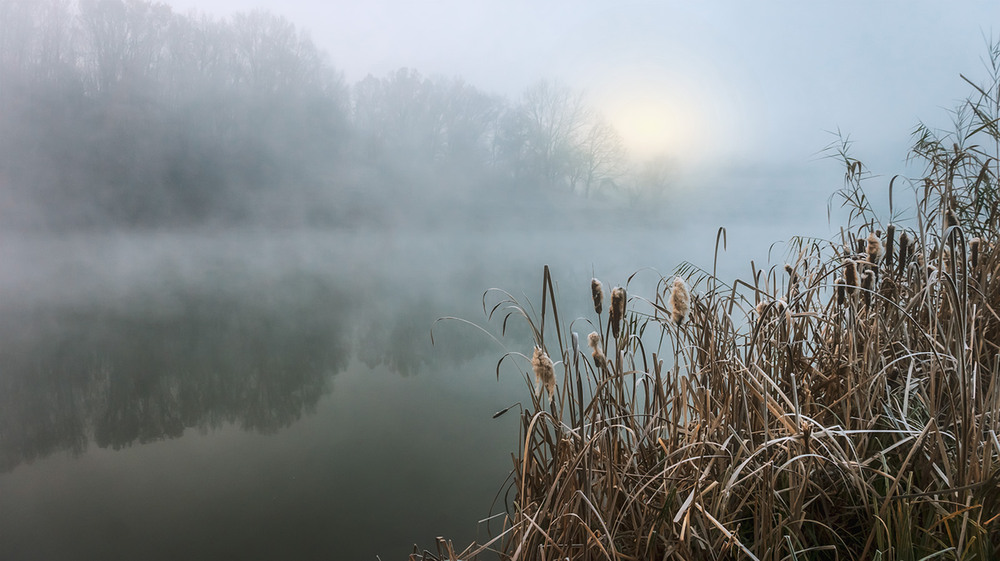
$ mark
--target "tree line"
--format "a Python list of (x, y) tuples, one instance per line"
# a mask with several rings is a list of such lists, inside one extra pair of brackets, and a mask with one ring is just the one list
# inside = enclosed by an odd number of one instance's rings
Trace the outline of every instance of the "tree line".
[(387, 208), (410, 202), (523, 192), (615, 197), (634, 201), (664, 191), (669, 173), (658, 161), (638, 167), (631, 163), (620, 135), (576, 90), (550, 81), (539, 81), (513, 101), (453, 78), (428, 77), (408, 68), (349, 84), (307, 34), (282, 17), (260, 10), (224, 18), (177, 13), (165, 4), (141, 0), (0, 0), (0, 222), (6, 226), (60, 228), (182, 225), (252, 221), (337, 225), (391, 218)]

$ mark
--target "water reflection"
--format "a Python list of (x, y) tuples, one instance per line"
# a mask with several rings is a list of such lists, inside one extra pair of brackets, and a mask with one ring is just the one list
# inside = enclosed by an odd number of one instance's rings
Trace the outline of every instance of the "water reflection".
[(316, 277), (287, 278), (280, 292), (232, 292), (186, 289), (171, 291), (168, 298), (135, 293), (113, 305), (101, 304), (6, 310), (0, 328), (0, 406), (0, 469), (8, 471), (17, 465), (62, 450), (80, 454), (92, 440), (98, 447), (118, 449), (136, 444), (181, 436), (186, 429), (209, 430), (228, 423), (266, 434), (285, 427), (313, 409), (320, 397), (330, 389), (332, 375), (345, 369), (350, 358), (352, 305), (345, 292)]
[(268, 435), (314, 411), (318, 400), (332, 389), (334, 375), (346, 369), (354, 355), (372, 369), (379, 365), (401, 376), (412, 376), (432, 365), (455, 364), (484, 352), (489, 342), (474, 330), (441, 326), (446, 335), (431, 345), (431, 328), (444, 309), (442, 302), (427, 290), (391, 301), (383, 296), (399, 291), (349, 278), (332, 276), (327, 272), (289, 272), (260, 284), (237, 283), (224, 275), (213, 283), (185, 283), (175, 278), (156, 284), (134, 286), (113, 298), (42, 300), (23, 306), (9, 304), (0, 311), (0, 446), (0, 472), (62, 450), (79, 455), (91, 444), (117, 450), (137, 444), (180, 437), (190, 428), (204, 432), (229, 425)]

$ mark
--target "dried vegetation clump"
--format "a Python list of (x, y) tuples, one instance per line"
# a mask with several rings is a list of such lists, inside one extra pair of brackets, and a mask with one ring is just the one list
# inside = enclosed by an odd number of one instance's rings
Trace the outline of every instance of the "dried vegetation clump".
[[(838, 240), (793, 239), (785, 268), (755, 269), (751, 278), (729, 282), (687, 263), (677, 270), (677, 282), (662, 278), (657, 294), (645, 298), (614, 289), (608, 318), (596, 306), (588, 353), (559, 317), (548, 268), (544, 275), (541, 314), (505, 294), (490, 316), (521, 316), (530, 324), (538, 351), (556, 358), (554, 400), (535, 394), (521, 414), (519, 445), (499, 513), (488, 521), (490, 538), (459, 553), (442, 539), (437, 556), (427, 552), (414, 558), (533, 560), (565, 559), (650, 560), (752, 559), (773, 561), (799, 559), (892, 560), (1000, 558), (1000, 261), (996, 246), (1000, 223), (1000, 162), (977, 147), (976, 134), (1000, 138), (997, 88), (976, 88), (984, 97), (969, 100), (969, 123), (959, 139), (918, 128), (914, 155), (927, 163), (924, 178), (911, 182), (914, 204), (906, 213), (893, 213), (893, 196), (905, 190), (899, 177), (888, 184), (889, 217), (877, 216), (861, 186), (868, 176), (861, 164), (840, 150), (847, 169), (845, 188), (839, 192), (850, 214)], [(519, 365), (530, 387), (531, 370)], [(526, 354), (506, 357), (528, 363)], [(726, 241), (721, 229), (716, 252)]]

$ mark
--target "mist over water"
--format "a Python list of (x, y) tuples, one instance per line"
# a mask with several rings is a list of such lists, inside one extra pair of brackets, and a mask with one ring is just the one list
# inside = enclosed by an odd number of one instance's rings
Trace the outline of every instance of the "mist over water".
[[(531, 354), (531, 333), (514, 317), (500, 343), (455, 317), (472, 321), (499, 338), (503, 321), (486, 322), (485, 313), (501, 296), (496, 287), (539, 309), (543, 266), (550, 266), (557, 286), (561, 318), (585, 337), (593, 318), (590, 277), (645, 298), (684, 261), (711, 271), (720, 227), (727, 228), (718, 274), (728, 280), (789, 260), (780, 241), (795, 235), (828, 237), (827, 198), (841, 180), (834, 163), (821, 161), (785, 169), (716, 163), (696, 170), (668, 159), (629, 161), (616, 134), (574, 91), (543, 80), (512, 101), (456, 79), (429, 78), (410, 68), (347, 85), (306, 36), (282, 18), (258, 11), (222, 20), (184, 16), (145, 1), (0, 2), (0, 257), (0, 559), (399, 559), (442, 534), (462, 546), (485, 533), (476, 523), (488, 516), (517, 444), (517, 415), (491, 416), (527, 398), (526, 362), (505, 361), (497, 379), (497, 362), (506, 352)], [(117, 28), (136, 43), (104, 41)], [(551, 133), (561, 121), (574, 126)]]
[[(435, 319), (453, 315), (485, 325), (482, 293), (495, 286), (539, 306), (542, 265), (549, 264), (556, 278), (563, 321), (592, 317), (588, 281), (593, 274), (610, 286), (632, 279), (631, 294), (651, 298), (656, 282), (684, 260), (711, 269), (717, 226), (726, 225), (730, 250), (719, 256), (722, 277), (748, 274), (748, 257), (764, 260), (770, 243), (811, 230), (825, 231), (825, 195), (791, 186), (765, 203), (720, 187), (732, 203), (722, 214), (698, 196), (639, 222), (597, 222), (591, 227), (550, 225), (490, 231), (409, 226), (399, 230), (225, 229), (106, 232), (74, 236), (28, 235), (4, 237), (0, 341), (3, 376), (0, 458), (0, 523), (7, 537), (0, 548), (3, 558), (104, 558), (116, 556), (155, 558), (330, 558), (402, 558), (414, 543), (431, 548), (434, 535), (446, 535), (460, 543), (473, 539), (509, 469), (509, 454), (516, 445), (516, 414), (491, 420), (491, 414), (526, 398), (530, 389), (510, 364), (495, 378), (496, 361), (506, 351), (470, 325)], [(531, 353), (530, 334), (514, 319), (503, 342), (510, 351)], [(765, 212), (776, 221), (757, 220)]]

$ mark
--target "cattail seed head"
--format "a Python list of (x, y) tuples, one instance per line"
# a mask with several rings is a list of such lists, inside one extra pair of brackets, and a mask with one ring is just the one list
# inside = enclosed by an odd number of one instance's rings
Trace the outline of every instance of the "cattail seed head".
[(553, 402), (556, 385), (554, 367), (553, 363), (546, 352), (538, 346), (535, 346), (531, 362), (535, 376), (536, 384), (536, 395), (540, 396), (543, 385), (549, 396), (549, 401)]
[(981, 239), (977, 237), (973, 238), (969, 241), (970, 251), (970, 264), (972, 269), (976, 269), (978, 267), (980, 247), (981, 243)]
[(854, 291), (859, 284), (857, 265), (855, 261), (848, 258), (843, 261), (844, 269), (844, 278), (846, 282), (846, 289), (848, 294), (853, 294)]
[(862, 238), (858, 238), (856, 241), (856, 253), (860, 255), (861, 254), (865, 254), (867, 245), (867, 239)]
[(895, 231), (895, 227), (893, 224), (889, 224), (887, 228), (885, 247), (885, 261), (887, 269), (891, 271), (892, 267)]
[(601, 336), (598, 332), (594, 331), (588, 335), (588, 344), (592, 349), (596, 349), (600, 348), (601, 344)]
[(607, 361), (601, 346), (601, 335), (596, 331), (590, 333), (588, 337), (588, 344), (593, 350), (592, 355), (594, 363), (598, 370), (602, 370), (606, 367)]
[(846, 301), (846, 283), (844, 277), (838, 277), (835, 279), (835, 283), (837, 302), (838, 306), (843, 306)]
[(946, 229), (951, 227), (958, 226), (959, 222), (957, 217), (953, 211), (950, 208), (945, 211), (945, 227)]
[(681, 325), (689, 313), (690, 305), (690, 296), (688, 288), (684, 280), (679, 276), (674, 279), (670, 295), (670, 298), (672, 319), (677, 325)]
[(603, 310), (603, 288), (601, 282), (594, 277), (591, 282), (593, 300), (595, 312), (600, 315)]
[(609, 313), (613, 338), (618, 339), (620, 335), (622, 322), (625, 314), (626, 293), (623, 287), (617, 287), (612, 290), (611, 297), (611, 307)]
[(760, 300), (755, 306), (754, 310), (757, 316), (758, 320), (761, 319), (768, 305), (768, 302), (764, 300)]
[(874, 286), (874, 280), (875, 276), (873, 270), (865, 270), (861, 280), (861, 288), (864, 289), (864, 298), (866, 305), (870, 305), (872, 297), (872, 290)]
[(909, 258), (909, 254), (912, 248), (910, 246), (908, 234), (904, 231), (900, 236), (899, 243), (899, 273), (901, 276), (905, 269)]
[(883, 251), (881, 242), (878, 236), (874, 231), (868, 235), (866, 246), (866, 251), (869, 263), (873, 265), (877, 265)]

